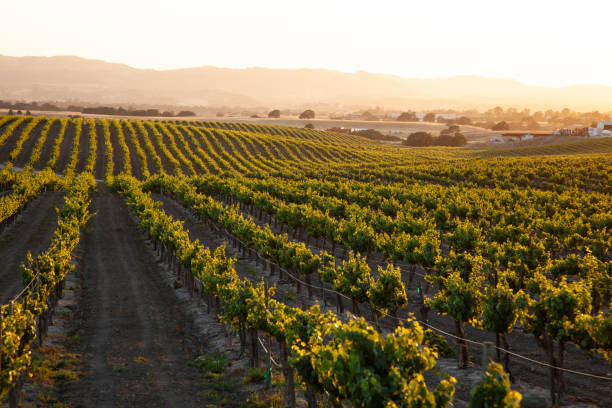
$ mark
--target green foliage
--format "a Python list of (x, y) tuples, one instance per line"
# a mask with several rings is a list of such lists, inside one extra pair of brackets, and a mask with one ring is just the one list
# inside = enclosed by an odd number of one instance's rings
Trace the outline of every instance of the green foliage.
[[(199, 278), (208, 292), (219, 299), (224, 311), (223, 320), (238, 328), (242, 325), (268, 334), (280, 342), (289, 345), (293, 356), (289, 359), (302, 380), (317, 388), (326, 390), (336, 398), (348, 400), (356, 406), (374, 406), (381, 401), (393, 402), (400, 406), (449, 406), (454, 390), (453, 379), (444, 380), (434, 392), (428, 391), (421, 373), (435, 365), (435, 351), (423, 346), (423, 331), (416, 322), (410, 329), (400, 327), (391, 335), (383, 336), (362, 320), (342, 324), (331, 314), (321, 314), (317, 306), (306, 311), (288, 306), (274, 299), (274, 288), (266, 289), (263, 285), (253, 286), (237, 278), (232, 261), (226, 258), (223, 247), (218, 248), (213, 255), (198, 243), (191, 242), (181, 225), (158, 209), (154, 201), (142, 191), (139, 183), (130, 177), (117, 176), (112, 186), (126, 196), (127, 203), (153, 238), (161, 241), (166, 247), (174, 249), (181, 262)], [(351, 288), (344, 288), (359, 299), (367, 294), (371, 280), (365, 259), (351, 253), (349, 259), (337, 270), (342, 282), (352, 282)], [(164, 176), (153, 179), (168, 191), (185, 189), (181, 199), (195, 205), (199, 202), (191, 189)], [(219, 212), (217, 216), (221, 218), (233, 214)], [(332, 267), (329, 259), (324, 258), (325, 267)], [(232, 216), (231, 221), (242, 223), (241, 219)], [(208, 361), (202, 361), (202, 366), (207, 366)], [(200, 205), (201, 211), (209, 211)]]
[(196, 368), (202, 372), (206, 374), (210, 373), (217, 374), (224, 374), (228, 366), (228, 362), (226, 354), (218, 352), (214, 352), (208, 354), (197, 357), (196, 359), (188, 363), (191, 366)]
[(354, 302), (362, 303), (368, 301), (368, 293), (372, 284), (370, 269), (365, 258), (361, 257), (359, 253), (355, 254), (351, 250), (348, 260), (344, 260), (341, 267), (336, 269), (334, 281), (334, 289), (342, 293), (346, 293)]
[(492, 361), (488, 367), (481, 384), (477, 385), (471, 392), (470, 400), (467, 407), (470, 408), (520, 408), (521, 394), (512, 390), (511, 392), (509, 377), (504, 371), (501, 365)]
[[(0, 399), (4, 398), (13, 386), (15, 381), (31, 364), (31, 342), (36, 338), (36, 317), (48, 309), (48, 297), (54, 289), (72, 269), (70, 263), (73, 250), (79, 242), (80, 229), (84, 227), (91, 215), (88, 210), (89, 202), (89, 192), (95, 185), (93, 178), (90, 174), (83, 174), (72, 180), (70, 184), (65, 180), (67, 190), (64, 207), (58, 211), (58, 223), (48, 248), (34, 259), (29, 253), (25, 264), (21, 265), (22, 275), (27, 288), (21, 298), (9, 305), (1, 305), (0, 310), (0, 332), (2, 336), (0, 340)], [(28, 178), (30, 187), (23, 186), (26, 190), (33, 186), (34, 191), (49, 182), (58, 182), (51, 172), (42, 172), (35, 176), (26, 172), (14, 179)]]
[(446, 238), (454, 249), (462, 251), (469, 251), (474, 250), (478, 247), (482, 233), (478, 227), (475, 227), (471, 222), (459, 222), (454, 232), (446, 235)]
[(472, 275), (467, 283), (464, 281), (458, 272), (452, 272), (443, 282), (439, 291), (433, 298), (427, 299), (427, 304), (433, 309), (442, 314), (445, 314), (460, 322), (472, 322), (481, 313), (481, 307), (482, 295), (480, 288), (482, 277), (478, 275)]
[(435, 363), (433, 350), (422, 346), (424, 338), (423, 330), (415, 322), (410, 329), (398, 327), (393, 334), (383, 337), (361, 319), (338, 327), (331, 330), (332, 337), (326, 342), (320, 341), (308, 351), (296, 350), (298, 355), (308, 352), (316, 356), (311, 360), (318, 377), (318, 381), (322, 388), (340, 400), (348, 399), (354, 407), (378, 407), (382, 406), (413, 407), (435, 407), (438, 400), (442, 406), (448, 406), (454, 392), (453, 380), (443, 380), (439, 387), (431, 393), (425, 386), (421, 372), (432, 368)]
[(528, 330), (539, 336), (545, 333), (557, 340), (562, 341), (570, 340), (570, 332), (566, 322), (572, 322), (583, 314), (589, 314), (591, 309), (591, 298), (587, 289), (581, 284), (577, 282), (567, 282), (562, 279), (558, 286), (545, 282), (543, 283), (544, 287), (540, 288), (540, 294), (538, 299), (533, 301), (531, 306), (532, 312), (526, 316), (525, 321)]
[(448, 342), (443, 336), (439, 335), (430, 329), (426, 329), (424, 333), (424, 344), (432, 349), (436, 351), (439, 357), (448, 358), (456, 358), (457, 354), (455, 349), (450, 346)]
[(490, 286), (486, 288), (485, 295), (482, 301), (482, 328), (493, 333), (503, 334), (512, 332), (514, 326), (517, 320), (523, 316), (526, 312), (528, 298), (522, 291), (514, 292), (508, 285), (505, 280), (501, 279), (495, 287)]
[(380, 311), (393, 313), (406, 305), (408, 301), (405, 289), (402, 282), (400, 269), (389, 263), (385, 269), (378, 267), (379, 278), (371, 286), (369, 290), (368, 295), (373, 306)]
[(248, 383), (254, 383), (261, 382), (265, 379), (265, 375), (266, 375), (263, 369), (256, 367), (258, 368), (251, 368), (247, 370), (243, 383), (247, 384)]

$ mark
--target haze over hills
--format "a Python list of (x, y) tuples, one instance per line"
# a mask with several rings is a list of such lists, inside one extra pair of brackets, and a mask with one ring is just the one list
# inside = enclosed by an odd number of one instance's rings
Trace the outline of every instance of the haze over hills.
[(556, 109), (567, 107), (581, 111), (599, 110), (603, 111), (612, 110), (612, 87), (600, 85), (582, 85), (554, 88), (527, 85), (513, 79), (495, 79), (476, 76), (460, 76), (438, 79), (418, 79), (362, 72), (350, 73), (318, 69), (281, 69), (255, 68), (239, 69), (204, 67), (168, 70), (137, 69), (126, 65), (70, 56), (42, 57), (20, 57), (0, 56), (0, 99), (13, 100), (41, 100), (63, 101), (74, 100), (112, 104), (165, 104), (214, 106), (300, 108), (305, 106), (332, 109), (345, 109), (377, 106), (396, 110), (445, 108), (466, 109), (470, 108), (485, 109), (496, 106), (538, 109)]

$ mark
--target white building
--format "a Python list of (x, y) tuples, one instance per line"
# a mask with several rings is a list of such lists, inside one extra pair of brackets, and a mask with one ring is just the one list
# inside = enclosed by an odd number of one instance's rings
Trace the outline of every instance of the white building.
[(608, 130), (612, 131), (612, 121), (601, 121), (600, 123), (599, 121), (597, 128), (603, 130)]
[(589, 127), (588, 131), (589, 137), (598, 138), (612, 137), (612, 121), (602, 121), (597, 124), (597, 127), (593, 128), (594, 127)]
[(451, 113), (443, 113), (439, 114), (436, 114), (436, 121), (440, 118), (447, 120), (450, 119), (455, 119), (457, 118), (457, 114)]
[(534, 139), (534, 135), (529, 133), (525, 134), (521, 134), (520, 132), (508, 132), (510, 133), (497, 134), (493, 135), (489, 138), (489, 142), (501, 143), (514, 142), (520, 142)]

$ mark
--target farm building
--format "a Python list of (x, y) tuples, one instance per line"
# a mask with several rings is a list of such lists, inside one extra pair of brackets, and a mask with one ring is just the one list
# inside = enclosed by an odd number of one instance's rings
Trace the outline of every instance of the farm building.
[(551, 133), (535, 132), (528, 133), (524, 132), (504, 132), (506, 133), (496, 134), (490, 137), (489, 141), (492, 142), (504, 143), (505, 142), (520, 142), (534, 139), (536, 137), (551, 136)]
[(589, 136), (589, 128), (583, 127), (576, 127), (574, 128), (558, 129), (554, 131), (553, 135), (558, 136), (576, 136), (585, 137)]
[(590, 127), (588, 130), (588, 136), (595, 138), (601, 138), (612, 137), (612, 121), (602, 121), (597, 124), (597, 127)]
[(603, 122), (599, 122), (597, 128), (603, 130), (608, 130), (612, 131), (612, 121), (601, 121)]

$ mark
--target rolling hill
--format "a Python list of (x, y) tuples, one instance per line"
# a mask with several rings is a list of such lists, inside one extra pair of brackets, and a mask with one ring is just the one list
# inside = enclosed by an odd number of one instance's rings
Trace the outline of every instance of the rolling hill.
[(349, 73), (317, 69), (276, 69), (260, 68), (232, 69), (207, 66), (203, 67), (169, 70), (137, 69), (126, 65), (70, 56), (40, 57), (22, 57), (0, 56), (0, 98), (12, 100), (54, 100), (58, 101), (77, 100), (112, 104), (131, 103), (251, 107), (276, 107), (291, 108), (307, 106), (331, 109), (379, 106), (391, 109), (486, 108), (497, 105), (541, 109), (568, 107), (579, 110), (612, 110), (612, 87), (596, 85), (585, 85), (557, 88), (530, 86), (511, 79), (496, 79), (473, 76), (461, 76), (439, 79), (418, 79), (363, 72)]

